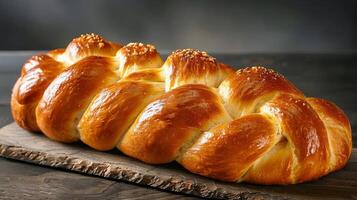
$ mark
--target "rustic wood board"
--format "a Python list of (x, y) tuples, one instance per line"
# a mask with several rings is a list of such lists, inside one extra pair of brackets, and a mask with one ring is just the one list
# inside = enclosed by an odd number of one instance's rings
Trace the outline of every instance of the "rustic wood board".
[(196, 175), (190, 173), (175, 163), (164, 165), (148, 165), (124, 155), (117, 151), (105, 152), (101, 152), (93, 150), (81, 143), (73, 144), (64, 144), (55, 142), (50, 140), (38, 133), (30, 133), (20, 128), (14, 123), (0, 129), (0, 155), (4, 157), (47, 166), (113, 179), (125, 181), (170, 191), (184, 193), (208, 198), (253, 199), (357, 199), (357, 149), (353, 150), (352, 158), (344, 169), (313, 182), (288, 186), (262, 186), (243, 183), (224, 183)]

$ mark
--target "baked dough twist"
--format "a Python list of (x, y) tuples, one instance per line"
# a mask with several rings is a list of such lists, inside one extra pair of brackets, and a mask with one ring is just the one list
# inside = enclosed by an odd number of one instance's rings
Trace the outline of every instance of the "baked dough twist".
[(261, 67), (249, 67), (236, 72), (230, 67), (221, 63), (204, 52), (190, 49), (178, 50), (172, 53), (164, 63), (154, 46), (140, 43), (131, 43), (125, 46), (109, 42), (96, 34), (87, 34), (73, 40), (65, 49), (60, 49), (30, 58), (23, 66), (20, 77), (13, 88), (11, 103), (12, 111), (15, 121), (22, 127), (31, 131), (40, 131), (50, 138), (62, 142), (74, 142), (80, 140), (91, 147), (100, 150), (109, 150), (116, 147), (125, 154), (151, 164), (169, 163), (175, 160), (191, 172), (219, 180), (237, 182), (243, 181), (260, 184), (293, 184), (315, 179), (341, 168), (346, 164), (351, 154), (352, 144), (350, 124), (345, 114), (334, 104), (326, 100), (307, 97), (286, 79), (274, 71)]

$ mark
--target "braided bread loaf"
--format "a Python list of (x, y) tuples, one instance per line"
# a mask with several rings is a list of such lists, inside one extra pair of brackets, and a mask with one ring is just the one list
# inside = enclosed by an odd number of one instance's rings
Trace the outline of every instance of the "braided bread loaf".
[(91, 147), (100, 150), (109, 150), (116, 147), (125, 154), (147, 163), (158, 164), (176, 161), (192, 172), (219, 180), (236, 182), (243, 181), (261, 184), (290, 184), (313, 180), (343, 167), (350, 157), (352, 145), (350, 124), (345, 114), (334, 104), (322, 99), (308, 98), (285, 78), (273, 71), (262, 67), (251, 67), (235, 71), (230, 67), (203, 52), (189, 49), (174, 51), (164, 63), (154, 47), (140, 43), (131, 43), (125, 46), (107, 41), (101, 37), (93, 34), (87, 34), (75, 39), (64, 49), (57, 49), (42, 55), (33, 56), (23, 66), (20, 77), (13, 88), (11, 103), (12, 111), (15, 121), (22, 127), (31, 131), (40, 131), (50, 138), (62, 142), (74, 142), (80, 140)]

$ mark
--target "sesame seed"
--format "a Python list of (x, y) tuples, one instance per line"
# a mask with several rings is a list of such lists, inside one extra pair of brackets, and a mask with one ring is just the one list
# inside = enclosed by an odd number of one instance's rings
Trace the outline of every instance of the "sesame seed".
[(104, 45), (105, 39), (100, 36), (93, 33), (89, 34), (85, 34), (79, 35), (81, 36), (72, 40), (75, 42), (92, 43), (99, 43), (97, 44), (104, 43), (101, 45)]
[(156, 51), (155, 47), (152, 45), (146, 45), (142, 43), (130, 43), (121, 49), (126, 53), (126, 54), (130, 56), (134, 56), (143, 55), (147, 53), (155, 53)]
[(216, 63), (216, 59), (213, 57), (207, 54), (207, 52), (197, 50), (193, 49), (180, 49), (173, 52), (172, 52), (171, 56), (176, 57), (180, 57), (180, 58), (185, 60), (190, 59), (196, 59), (201, 61), (206, 62)]
[(236, 72), (237, 74), (246, 73), (259, 73), (259, 77), (263, 78), (268, 76), (272, 78), (270, 79), (277, 80), (279, 78), (285, 78), (280, 74), (271, 69), (268, 69), (264, 67), (258, 66), (254, 66), (252, 67), (248, 67), (241, 69)]

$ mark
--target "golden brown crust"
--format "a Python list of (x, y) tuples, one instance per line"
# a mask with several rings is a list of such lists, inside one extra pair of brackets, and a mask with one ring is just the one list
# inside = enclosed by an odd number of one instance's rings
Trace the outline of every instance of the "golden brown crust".
[(72, 142), (79, 139), (75, 125), (76, 126), (79, 120), (78, 118), (94, 96), (96, 94), (104, 87), (115, 81), (117, 77), (114, 71), (114, 65), (112, 59), (103, 57), (90, 56), (85, 58), (68, 68), (57, 77), (49, 86), (46, 90), (36, 110), (37, 121), (42, 132), (52, 139), (63, 142)]
[(40, 131), (36, 122), (35, 109), (37, 105), (45, 90), (54, 78), (64, 69), (63, 65), (47, 55), (38, 55), (36, 56), (32, 56), (23, 66), (21, 72), (21, 77), (17, 81), (13, 89), (11, 101), (12, 113), (15, 120), (20, 126), (28, 130), (35, 131)]
[(121, 81), (112, 85), (111, 85), (104, 89), (95, 97), (79, 123), (79, 130), (82, 141), (92, 147), (98, 150), (109, 150), (114, 148), (120, 138), (126, 131), (146, 105), (153, 101), (156, 97), (164, 92), (164, 85), (159, 83), (149, 83), (137, 81)]
[(146, 68), (160, 68), (163, 62), (159, 54), (153, 45), (146, 44), (140, 43), (129, 43), (118, 51), (117, 55), (116, 55), (119, 60), (120, 65), (119, 66), (119, 73), (121, 77), (124, 77), (135, 71), (140, 70)]
[(65, 59), (64, 61), (71, 64), (78, 61), (83, 58), (87, 57), (88, 56), (101, 56), (110, 57), (114, 56), (117, 52), (122, 46), (122, 45), (110, 42), (106, 40), (102, 37), (93, 33), (89, 34), (85, 34), (72, 40), (72, 41), (67, 47), (64, 53), (65, 55)]
[(302, 98), (300, 98), (287, 94), (281, 94), (265, 105), (262, 109), (271, 114), (276, 116), (280, 120), (281, 126), (281, 134), (290, 142), (291, 146), (294, 150), (296, 161), (293, 171), (294, 177), (294, 182), (301, 182), (315, 179), (327, 173), (329, 160), (329, 146), (327, 134), (325, 127), (318, 115), (310, 105), (309, 103)]
[(14, 85), (11, 102), (12, 112), (15, 120), (20, 126), (32, 131), (40, 131), (54, 140), (65, 142), (72, 142), (80, 139), (91, 147), (100, 150), (109, 150), (116, 146), (124, 153), (148, 163), (165, 163), (176, 160), (192, 172), (224, 181), (242, 181), (261, 184), (292, 184), (315, 179), (345, 166), (351, 154), (352, 144), (351, 128), (348, 119), (341, 109), (329, 101), (315, 98), (308, 98), (280, 74), (262, 67), (249, 67), (236, 72), (229, 66), (219, 62), (205, 52), (189, 49), (178, 50), (172, 53), (163, 65), (161, 57), (154, 46), (140, 43), (131, 43), (122, 47), (93, 34), (87, 34), (73, 40), (65, 49), (52, 50), (45, 55), (34, 56), (23, 66), (20, 77)]
[[(13, 92), (11, 98), (11, 109), (12, 115), (16, 123), (21, 127), (27, 130), (32, 131), (40, 131), (36, 121), (35, 111), (37, 104), (37, 102), (33, 103), (23, 104), (18, 103), (16, 99), (15, 92)], [(19, 90), (18, 89), (20, 83), (20, 79), (18, 79), (14, 86), (13, 91)]]
[(263, 104), (271, 99), (275, 94), (283, 92), (293, 94), (299, 96), (303, 96), (303, 94), (292, 84), (281, 75), (276, 72), (272, 70), (267, 69), (263, 67), (249, 67), (237, 71), (236, 73), (231, 75), (220, 84), (219, 88), (219, 92), (226, 104), (226, 108), (231, 115), (236, 118), (247, 113), (255, 112), (256, 109)]
[(257, 161), (249, 170), (243, 178), (244, 181), (251, 183), (268, 185), (275, 184), (291, 184), (295, 183), (295, 179), (293, 171), (294, 163), (294, 152), (293, 148), (291, 148), (290, 144), (286, 139), (282, 139), (281, 141), (277, 143), (274, 147)]
[(187, 142), (198, 134), (205, 130), (209, 129), (213, 125), (229, 119), (225, 113), (218, 96), (208, 87), (200, 84), (188, 84), (175, 89), (163, 95), (146, 107), (126, 134), (118, 146), (121, 151), (126, 154), (149, 163), (167, 163), (175, 160), (181, 147)]
[(319, 115), (321, 119), (323, 119), (328, 135), (329, 139), (330, 151), (331, 156), (330, 165), (329, 171), (334, 171), (340, 169), (346, 165), (351, 155), (352, 151), (352, 134), (350, 125), (349, 121), (347, 117), (342, 110), (333, 103), (326, 100), (321, 99), (317, 98), (307, 98), (309, 103)]
[(129, 74), (129, 75), (124, 78), (126, 80), (137, 80), (147, 81), (160, 82), (164, 82), (165, 80), (161, 68), (152, 68), (154, 69), (149, 68), (151, 69), (146, 69), (137, 71)]
[(236, 98), (240, 101), (251, 101), (264, 94), (269, 93), (276, 91), (289, 93), (299, 95), (303, 95), (297, 88), (281, 75), (274, 71), (266, 68), (257, 66), (258, 67), (250, 67), (242, 69), (237, 71), (235, 75), (230, 76), (229, 78), (225, 80), (223, 84), (226, 82), (229, 82), (229, 84), (232, 89), (232, 93), (231, 98)]
[[(341, 109), (336, 105), (334, 103), (327, 100), (322, 99), (318, 98), (307, 98), (307, 100), (314, 108), (319, 113), (324, 114), (324, 117), (328, 117), (333, 119), (337, 123), (343, 126), (347, 131), (347, 132), (351, 132), (351, 129), (349, 120), (345, 113), (344, 113), (342, 109)], [(351, 136), (348, 134), (346, 134), (346, 137)]]
[(47, 55), (51, 57), (56, 60), (59, 60), (59, 57), (64, 53), (66, 49), (62, 48), (58, 49), (55, 49), (48, 52), (47, 51)]
[(166, 91), (177, 87), (185, 84), (194, 83), (199, 83), (207, 85), (207, 86), (216, 87), (230, 74), (235, 71), (227, 65), (221, 64), (214, 58), (210, 56), (205, 52), (200, 51), (191, 49), (183, 49), (174, 51), (167, 59), (163, 67), (165, 71), (166, 81)]
[(20, 77), (18, 90), (15, 91), (15, 95), (19, 103), (24, 104), (36, 101), (42, 96), (43, 92), (49, 84), (64, 68), (62, 64), (56, 61), (47, 55), (37, 55), (39, 56), (34, 56), (23, 66), (22, 71), (22, 76)]
[(238, 181), (255, 161), (271, 148), (275, 144), (276, 133), (275, 128), (268, 118), (258, 114), (251, 114), (225, 124), (215, 127), (209, 131), (204, 133), (195, 143), (192, 147), (187, 150), (183, 155), (180, 162), (184, 167), (192, 172), (220, 180), (229, 181)]

